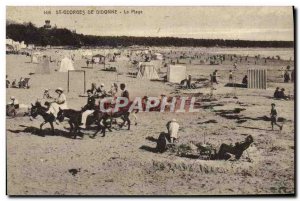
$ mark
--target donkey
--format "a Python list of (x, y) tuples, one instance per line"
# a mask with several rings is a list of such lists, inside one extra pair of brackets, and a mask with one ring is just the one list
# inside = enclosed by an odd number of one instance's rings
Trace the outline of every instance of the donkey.
[[(125, 124), (127, 121), (128, 129), (129, 131), (130, 129), (131, 122), (129, 118), (130, 112), (126, 111), (121, 111), (123, 110), (115, 112), (101, 113), (105, 116), (103, 116), (103, 120), (106, 124), (107, 128), (111, 131), (110, 129), (112, 125), (113, 120), (119, 118), (120, 118), (124, 121), (123, 122), (120, 126), (121, 129)], [(110, 125), (109, 128), (107, 123), (106, 123), (109, 118), (110, 120)]]
[(40, 131), (41, 131), (43, 126), (47, 123), (49, 123), (51, 127), (51, 130), (54, 136), (54, 127), (53, 123), (55, 120), (55, 116), (51, 113), (47, 113), (47, 108), (42, 106), (40, 102), (36, 102), (35, 105), (31, 104), (30, 116), (34, 118), (35, 118), (39, 115), (41, 115), (43, 117), (44, 121), (41, 125), (40, 123)]
[[(58, 113), (57, 118), (60, 122), (64, 121), (64, 119), (65, 117), (69, 119), (68, 122), (70, 126), (70, 133), (73, 134), (73, 138), (76, 139), (77, 136), (80, 132), (80, 127), (82, 115), (82, 111), (78, 111), (71, 109), (66, 109), (62, 110), (60, 107)], [(101, 113), (97, 113), (95, 112), (94, 114), (88, 117), (87, 122), (88, 125), (94, 123), (98, 126), (98, 130), (93, 134), (92, 138), (94, 138), (101, 129), (102, 136), (103, 137), (105, 136), (105, 132), (106, 126), (104, 126), (101, 125), (101, 121), (103, 120), (103, 114)], [(103, 122), (104, 124), (105, 125), (106, 122)], [(83, 137), (83, 135), (80, 136)]]

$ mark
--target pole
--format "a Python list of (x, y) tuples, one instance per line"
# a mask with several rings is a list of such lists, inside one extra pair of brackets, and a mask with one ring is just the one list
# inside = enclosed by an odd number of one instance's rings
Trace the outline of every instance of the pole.
[(84, 92), (82, 93), (85, 93), (86, 89), (86, 80), (85, 71), (83, 71), (84, 73)]
[(68, 93), (69, 91), (69, 73), (70, 71), (68, 69), (68, 85), (67, 83)]

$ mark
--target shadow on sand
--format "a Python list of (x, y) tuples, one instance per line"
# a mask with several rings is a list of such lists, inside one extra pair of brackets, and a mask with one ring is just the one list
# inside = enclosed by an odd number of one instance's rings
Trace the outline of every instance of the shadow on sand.
[(69, 132), (56, 129), (54, 129), (54, 135), (52, 132), (50, 128), (48, 128), (41, 130), (38, 128), (30, 126), (29, 127), (22, 125), (19, 126), (21, 127), (25, 127), (22, 131), (22, 129), (15, 130), (9, 129), (7, 130), (13, 133), (22, 133), (22, 132), (26, 133), (30, 133), (30, 134), (42, 137), (49, 136), (60, 136), (68, 138), (72, 138), (72, 136)]
[(273, 131), (269, 129), (264, 129), (256, 127), (242, 126), (236, 126), (238, 127), (250, 129), (255, 130), (268, 131)]
[(144, 145), (143, 145), (138, 149), (140, 149), (154, 153), (158, 153), (158, 150), (155, 148)]

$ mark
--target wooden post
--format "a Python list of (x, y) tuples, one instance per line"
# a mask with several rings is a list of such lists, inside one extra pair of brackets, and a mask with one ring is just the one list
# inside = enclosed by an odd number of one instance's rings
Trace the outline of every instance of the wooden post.
[(69, 73), (70, 71), (68, 69), (68, 81), (67, 85), (68, 91), (69, 93)]
[(86, 89), (86, 80), (85, 71), (83, 71), (84, 73), (84, 92), (82, 93), (85, 93)]

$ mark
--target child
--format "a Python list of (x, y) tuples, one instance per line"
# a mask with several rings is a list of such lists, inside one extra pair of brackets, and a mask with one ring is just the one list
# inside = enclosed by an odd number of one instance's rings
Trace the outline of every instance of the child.
[(274, 124), (280, 128), (280, 132), (281, 131), (283, 126), (280, 126), (277, 122), (277, 112), (275, 108), (275, 103), (272, 103), (271, 105), (272, 109), (271, 107), (271, 114), (270, 112), (271, 118), (271, 123), (272, 129), (273, 131)]

